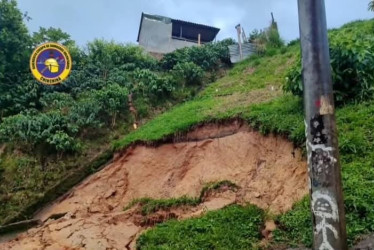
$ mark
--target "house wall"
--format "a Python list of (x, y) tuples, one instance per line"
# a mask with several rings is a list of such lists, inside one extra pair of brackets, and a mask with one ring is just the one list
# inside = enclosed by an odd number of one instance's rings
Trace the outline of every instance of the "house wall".
[(152, 19), (145, 17), (143, 19), (139, 37), (139, 45), (143, 47), (146, 51), (150, 52), (159, 53), (163, 54), (168, 53), (180, 48), (193, 46), (198, 44), (193, 42), (180, 40), (172, 38), (172, 25), (171, 21), (166, 20), (162, 21)]

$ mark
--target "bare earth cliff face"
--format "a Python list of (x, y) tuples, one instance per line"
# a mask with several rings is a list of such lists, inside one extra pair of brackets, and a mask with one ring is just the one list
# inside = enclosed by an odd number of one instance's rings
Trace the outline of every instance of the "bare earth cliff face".
[[(289, 142), (280, 137), (270, 136), (265, 137), (238, 122), (225, 125), (205, 125), (191, 132), (184, 138), (187, 142), (171, 143), (155, 147), (139, 146), (129, 149), (102, 170), (88, 178), (54, 203), (40, 212), (35, 216), (45, 222), (39, 227), (31, 229), (14, 240), (0, 244), (1, 249), (134, 249), (135, 239), (145, 229), (171, 217), (181, 219), (200, 215), (209, 210), (219, 209), (233, 203), (243, 204), (248, 202), (276, 213), (284, 212), (290, 209), (293, 203), (299, 200), (308, 192), (306, 164), (299, 151)], [(156, 214), (145, 222), (136, 207), (127, 211), (123, 211), (124, 207), (135, 198), (151, 197), (155, 199), (186, 196), (197, 197), (206, 183), (229, 179), (240, 187), (238, 191), (223, 190), (208, 197), (197, 207), (182, 208)], [(49, 219), (51, 215), (66, 214), (58, 219)]]

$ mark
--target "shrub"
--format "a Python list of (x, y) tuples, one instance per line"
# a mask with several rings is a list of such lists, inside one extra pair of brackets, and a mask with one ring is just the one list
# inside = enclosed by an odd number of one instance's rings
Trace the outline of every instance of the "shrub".
[(219, 55), (217, 51), (215, 51), (213, 46), (209, 44), (208, 45), (200, 46), (201, 47), (195, 46), (187, 48), (186, 47), (186, 52), (187, 56), (183, 62), (192, 62), (199, 66), (205, 70), (212, 70), (216, 68), (218, 66), (219, 62)]
[(161, 67), (165, 70), (171, 70), (176, 64), (184, 62), (187, 62), (189, 57), (187, 53), (188, 48), (182, 48), (184, 49), (179, 49), (174, 51), (170, 53), (165, 54), (163, 58), (161, 59), (160, 63)]
[(97, 101), (100, 106), (100, 110), (103, 115), (107, 117), (111, 118), (111, 122), (112, 128), (116, 123), (116, 119), (119, 113), (127, 113), (128, 109), (127, 106), (128, 106), (127, 102), (129, 93), (127, 88), (119, 86), (118, 84), (111, 84), (99, 90), (92, 91), (91, 95), (92, 95), (93, 99)]
[(166, 54), (160, 62), (161, 67), (165, 70), (170, 70), (174, 68), (178, 63), (194, 63), (199, 66), (206, 71), (210, 71), (214, 70), (221, 64), (231, 65), (230, 58), (229, 54), (228, 45), (235, 44), (234, 40), (230, 39), (226, 39), (219, 42), (207, 44), (200, 46), (196, 46), (179, 49), (173, 52)]
[(102, 109), (101, 105), (98, 101), (91, 97), (87, 97), (81, 99), (72, 106), (68, 114), (68, 120), (77, 127), (81, 130), (85, 131), (86, 129), (93, 128), (97, 128), (101, 127), (103, 123), (99, 116)]
[(281, 38), (279, 34), (278, 29), (276, 28), (271, 27), (268, 31), (267, 34), (267, 47), (274, 48), (280, 48), (284, 46), (284, 42)]
[(71, 135), (75, 134), (78, 130), (77, 126), (70, 125), (66, 118), (58, 111), (52, 111), (54, 112), (44, 113), (31, 112), (16, 115), (5, 118), (0, 126), (0, 140), (6, 142), (11, 142), (23, 145), (27, 148), (34, 150), (39, 147), (44, 148), (49, 146), (60, 152), (74, 151), (78, 148), (76, 142)]
[[(357, 30), (351, 25), (344, 28), (340, 31), (335, 30), (330, 32), (330, 52), (335, 100), (338, 104), (341, 103), (354, 100), (363, 100), (371, 98), (374, 93), (374, 37), (370, 32), (374, 27), (374, 22), (368, 22), (364, 27), (369, 30), (362, 29)], [(295, 95), (302, 96), (303, 92), (303, 88), (301, 70), (301, 56), (294, 65), (288, 72), (286, 76), (286, 81), (283, 87), (285, 91), (293, 93)]]
[(44, 109), (49, 110), (54, 109), (58, 109), (60, 110), (69, 107), (74, 104), (74, 100), (70, 94), (57, 92), (53, 92), (51, 93), (47, 93), (42, 96), (40, 100), (40, 102)]
[(217, 53), (221, 62), (227, 65), (231, 65), (230, 55), (228, 47), (230, 45), (232, 45), (236, 43), (232, 38), (228, 38), (221, 41), (212, 44), (213, 48)]
[(186, 62), (184, 63), (179, 63), (173, 67), (173, 75), (174, 75), (176, 79), (178, 79), (183, 82), (183, 86), (185, 84), (189, 85), (194, 84), (200, 84), (204, 75), (204, 73), (203, 69), (192, 62)]
[(163, 76), (155, 72), (153, 72), (147, 69), (137, 69), (131, 73), (131, 83), (127, 86), (130, 92), (142, 94), (143, 96), (156, 97), (161, 97), (165, 94), (172, 92), (175, 88), (175, 84), (174, 79), (170, 76)]
[(53, 145), (56, 150), (60, 152), (69, 152), (67, 151), (75, 152), (79, 150), (80, 149), (80, 145), (74, 138), (70, 136), (66, 133), (62, 131), (57, 131), (56, 133), (52, 135), (46, 140), (48, 144)]
[(136, 65), (136, 67), (141, 68), (155, 69), (157, 66), (157, 61), (153, 58), (144, 52), (142, 48), (138, 46), (130, 45), (125, 45), (116, 43), (112, 41), (108, 42), (104, 40), (99, 40), (97, 39), (92, 42), (88, 43), (87, 48), (88, 52), (88, 56), (87, 60), (90, 64), (94, 65), (101, 71), (102, 77), (106, 78), (108, 73), (110, 69), (129, 63)]

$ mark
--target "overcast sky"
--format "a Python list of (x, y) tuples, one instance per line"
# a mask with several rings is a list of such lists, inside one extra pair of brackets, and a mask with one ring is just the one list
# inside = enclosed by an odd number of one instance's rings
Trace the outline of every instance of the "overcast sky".
[[(271, 19), (270, 12), (273, 12), (279, 27), (281, 35), (285, 40), (289, 41), (298, 37), (297, 0), (130, 0), (59, 0), (55, 1), (49, 0), (18, 0), (18, 5), (22, 12), (27, 12), (32, 19), (27, 24), (30, 31), (37, 31), (40, 26), (60, 28), (69, 34), (80, 45), (84, 45), (95, 38), (102, 38), (124, 43), (136, 43), (141, 13), (145, 13), (162, 15), (177, 19), (214, 26), (221, 29), (218, 35), (218, 40), (229, 37), (236, 38), (235, 24), (240, 23), (247, 34), (254, 29), (261, 29), (268, 26)], [(368, 0), (325, 0), (326, 4), (328, 28), (338, 27), (347, 22), (354, 20), (372, 18), (374, 13), (367, 11)]]

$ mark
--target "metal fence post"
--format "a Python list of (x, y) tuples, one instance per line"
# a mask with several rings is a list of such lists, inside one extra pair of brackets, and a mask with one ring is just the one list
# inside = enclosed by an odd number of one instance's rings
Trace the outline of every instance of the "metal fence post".
[(311, 200), (311, 208), (313, 219), (313, 229), (314, 234), (313, 239), (314, 249), (323, 250), (347, 250), (345, 219), (341, 178), (341, 171), (339, 159), (338, 144), (336, 130), (330, 61), (324, 0), (298, 0), (300, 33), (302, 53), (302, 59), (304, 95), (306, 138)]

